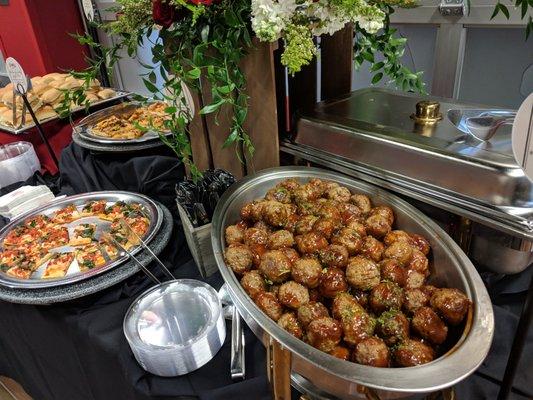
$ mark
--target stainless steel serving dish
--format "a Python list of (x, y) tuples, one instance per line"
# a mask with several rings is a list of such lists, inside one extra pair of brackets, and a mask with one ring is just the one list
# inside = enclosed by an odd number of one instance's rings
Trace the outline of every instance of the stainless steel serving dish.
[[(481, 235), (462, 232), (462, 236), (470, 239), (461, 245), (471, 257), (493, 271), (503, 273), (517, 273), (526, 268), (533, 260), (531, 251), (533, 247), (533, 184), (526, 176), (514, 158), (511, 146), (511, 128), (503, 125), (489, 141), (480, 141), (466, 130), (465, 117), (489, 113), (504, 116), (513, 115), (512, 110), (499, 110), (493, 107), (461, 103), (454, 100), (374, 88), (356, 91), (337, 99), (320, 103), (312, 110), (303, 110), (294, 139), (281, 144), (282, 151), (396, 192), (468, 220), (468, 226), (481, 225), (484, 229), (476, 229)], [(430, 124), (421, 124), (410, 118), (420, 100), (439, 102), (442, 119)], [(489, 249), (489, 255), (481, 249)], [(485, 245), (490, 238), (490, 246)]]
[[(160, 228), (163, 221), (163, 216), (161, 208), (149, 198), (141, 194), (123, 191), (102, 191), (81, 194), (58, 199), (38, 208), (25, 213), (19, 216), (13, 220), (0, 231), (0, 249), (4, 239), (9, 232), (14, 228), (30, 217), (41, 214), (49, 216), (59, 209), (69, 205), (73, 204), (79, 208), (90, 201), (99, 200), (106, 200), (109, 205), (118, 201), (133, 202), (141, 204), (143, 209), (150, 221), (150, 224), (147, 232), (143, 238), (146, 243), (150, 242)], [(55, 287), (69, 284), (87, 279), (103, 273), (119, 265), (128, 259), (128, 255), (122, 255), (100, 267), (83, 272), (69, 270), (65, 276), (61, 278), (41, 279), (39, 277), (46, 264), (43, 264), (33, 275), (30, 279), (24, 280), (11, 277), (5, 273), (0, 271), (0, 285), (6, 286), (11, 288), (34, 289)], [(94, 219), (94, 217), (84, 217), (73, 222), (73, 224), (84, 223), (88, 219)], [(129, 251), (133, 254), (138, 253), (142, 248), (138, 246)]]
[[(13, 134), (18, 135), (35, 128), (35, 124), (33, 122), (29, 113), (26, 116), (26, 121), (29, 121), (29, 123), (19, 128), (15, 128), (13, 127), (0, 124), (0, 130), (8, 132)], [(98, 100), (90, 104), (90, 107), (101, 106), (111, 102), (126, 98), (132, 93), (123, 91), (117, 90), (115, 96), (111, 98), (107, 99)], [(41, 125), (53, 121), (61, 119), (58, 115), (53, 117), (49, 118), (39, 121)], [(75, 112), (83, 110), (86, 107), (80, 106), (75, 108), (71, 111)]]
[[(302, 387), (302, 380), (294, 381), (301, 375), (318, 390), (342, 399), (359, 398), (361, 385), (372, 388), (383, 395), (396, 397), (409, 394), (433, 392), (453, 385), (470, 375), (483, 361), (490, 348), (494, 331), (494, 318), (490, 299), (481, 279), (471, 262), (452, 239), (434, 222), (406, 202), (387, 192), (369, 184), (319, 169), (303, 167), (283, 167), (265, 170), (241, 180), (226, 192), (217, 206), (213, 220), (212, 243), (217, 263), (233, 300), (244, 319), (258, 338), (267, 344), (270, 336), (292, 352), (293, 384)], [(261, 197), (278, 182), (291, 176), (305, 181), (313, 177), (335, 181), (355, 191), (369, 195), (375, 204), (387, 204), (395, 210), (397, 227), (423, 235), (430, 241), (432, 249), (432, 271), (430, 282), (440, 286), (456, 287), (464, 291), (474, 303), (463, 333), (456, 345), (440, 358), (426, 365), (408, 368), (376, 368), (343, 361), (324, 353), (297, 339), (285, 331), (258, 309), (242, 288), (237, 278), (231, 270), (225, 266), (223, 256), (225, 227), (239, 220), (239, 212), (242, 204)]]
[[(75, 126), (74, 130), (83, 138), (97, 143), (106, 144), (128, 144), (141, 143), (154, 140), (159, 139), (159, 133), (152, 131), (148, 131), (141, 137), (133, 139), (113, 138), (109, 138), (97, 135), (92, 132), (92, 127), (99, 122), (113, 115), (118, 116), (132, 112), (137, 108), (141, 106), (141, 104), (137, 102), (125, 102), (96, 112), (84, 118)], [(171, 135), (173, 133), (169, 132), (165, 136)]]

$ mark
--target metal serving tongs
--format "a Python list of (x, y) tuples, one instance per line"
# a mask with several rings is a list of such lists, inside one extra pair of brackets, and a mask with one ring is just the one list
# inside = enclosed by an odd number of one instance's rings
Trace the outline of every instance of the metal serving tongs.
[[(144, 241), (137, 235), (128, 223), (122, 218), (119, 221), (122, 228), (126, 230), (131, 237), (136, 241), (136, 244), (141, 245), (142, 248), (147, 251), (160, 266), (166, 276), (170, 279), (175, 280), (176, 278)], [(141, 269), (145, 274), (157, 284), (161, 284), (161, 281), (129, 251), (125, 248), (108, 232), (102, 234), (102, 238), (122, 252), (128, 255)]]

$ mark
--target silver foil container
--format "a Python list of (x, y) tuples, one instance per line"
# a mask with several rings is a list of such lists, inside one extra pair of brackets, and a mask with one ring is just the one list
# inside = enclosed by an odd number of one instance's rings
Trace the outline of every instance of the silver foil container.
[(221, 304), (216, 291), (206, 283), (189, 279), (178, 279), (158, 285), (146, 291), (134, 301), (126, 313), (123, 325), (124, 333), (136, 359), (143, 369), (156, 375), (168, 377), (187, 374), (201, 367), (211, 360), (223, 345), (226, 333)]

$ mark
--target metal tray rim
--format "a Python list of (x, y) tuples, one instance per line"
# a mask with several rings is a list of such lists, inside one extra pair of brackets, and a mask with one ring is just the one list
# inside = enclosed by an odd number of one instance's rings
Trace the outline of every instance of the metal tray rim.
[[(2, 242), (5, 236), (10, 230), (28, 217), (41, 213), (50, 208), (63, 205), (70, 204), (76, 201), (85, 200), (98, 199), (115, 196), (125, 196), (140, 202), (148, 208), (151, 214), (148, 234), (144, 239), (145, 243), (149, 243), (157, 233), (161, 226), (163, 217), (161, 209), (152, 199), (142, 194), (125, 191), (98, 191), (69, 196), (45, 204), (35, 209), (27, 211), (13, 220), (0, 230), (0, 242)], [(67, 277), (52, 279), (42, 279), (33, 281), (29, 280), (22, 280), (9, 277), (4, 273), (0, 273), (0, 284), (10, 288), (33, 289), (39, 289), (67, 285), (87, 279), (103, 273), (119, 265), (128, 260), (129, 256), (125, 255), (112, 261), (108, 264), (102, 267)], [(130, 251), (134, 255), (141, 251), (142, 246), (137, 246)]]

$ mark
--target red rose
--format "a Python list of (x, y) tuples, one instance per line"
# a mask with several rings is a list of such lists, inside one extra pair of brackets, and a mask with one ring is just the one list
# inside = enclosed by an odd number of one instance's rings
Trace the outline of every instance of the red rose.
[(152, 11), (153, 19), (155, 23), (162, 26), (166, 28), (170, 27), (172, 23), (176, 21), (178, 16), (176, 11), (174, 7), (166, 0), (153, 0), (152, 7)]

